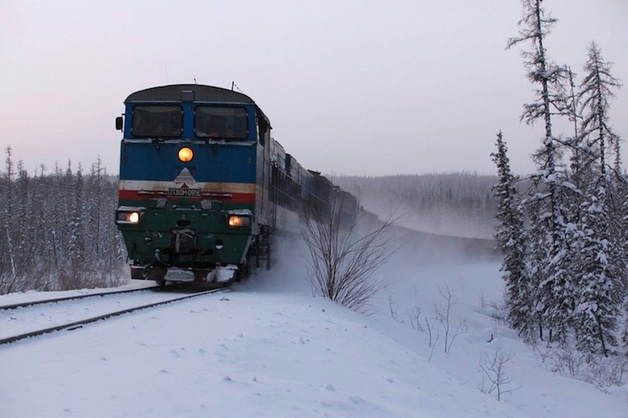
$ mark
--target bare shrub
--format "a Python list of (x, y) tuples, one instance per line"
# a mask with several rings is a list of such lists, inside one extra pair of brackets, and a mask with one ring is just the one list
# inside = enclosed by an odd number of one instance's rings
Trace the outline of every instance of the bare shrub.
[(451, 319), (451, 312), (457, 300), (455, 297), (455, 292), (447, 285), (444, 287), (439, 286), (439, 292), (445, 301), (444, 305), (435, 305), (434, 307), (436, 318), (443, 329), (444, 333), (444, 350), (445, 354), (449, 354), (454, 341), (456, 337), (467, 330), (467, 326), (465, 321), (459, 322), (456, 326), (452, 328)]
[(578, 378), (581, 374), (581, 370), (587, 363), (588, 355), (579, 351), (574, 347), (564, 343), (561, 347), (552, 350), (550, 357), (553, 361), (553, 370), (564, 376)]
[(389, 311), (391, 318), (395, 320), (395, 321), (399, 321), (398, 316), (398, 309), (395, 305), (395, 301), (396, 302), (393, 298), (392, 294), (388, 294), (387, 297)]
[(428, 361), (431, 361), (436, 346), (440, 338), (440, 328), (436, 318), (425, 317), (424, 320), (425, 324), (425, 328), (427, 332), (428, 336), (428, 345), (431, 349)]
[(452, 313), (456, 300), (454, 291), (448, 286), (443, 287), (439, 286), (439, 293), (444, 300), (444, 304), (434, 304), (434, 316), (422, 316), (422, 308), (417, 305), (408, 309), (407, 314), (411, 327), (415, 330), (426, 333), (428, 338), (428, 346), (430, 349), (429, 361), (433, 356), (434, 350), (442, 334), (443, 338), (443, 347), (446, 355), (450, 354), (454, 342), (459, 335), (467, 331), (468, 327), (465, 321), (461, 321), (454, 326), (451, 321)]
[(481, 382), (478, 386), (479, 390), (487, 394), (495, 394), (497, 400), (500, 401), (503, 395), (514, 391), (520, 388), (520, 386), (512, 388), (513, 380), (506, 372), (506, 365), (514, 356), (513, 351), (504, 352), (498, 350), (491, 355), (483, 353), (479, 362), (479, 367), (482, 372), (482, 378)]
[(548, 350), (548, 356), (551, 360), (552, 370), (562, 375), (591, 383), (602, 390), (612, 386), (623, 386), (628, 380), (628, 359), (624, 356), (605, 356), (582, 352), (570, 345), (566, 345)]
[(628, 358), (621, 356), (606, 357), (600, 356), (591, 356), (593, 357), (587, 364), (587, 374), (583, 379), (593, 384), (597, 387), (603, 390), (606, 388), (613, 386), (621, 386), (627, 383), (628, 379)]
[(309, 251), (308, 269), (310, 274), (310, 284), (314, 295), (324, 297), (360, 312), (368, 312), (370, 308), (369, 300), (383, 289), (383, 284), (373, 277), (378, 269), (389, 260), (394, 251), (390, 246), (393, 241), (392, 235), (387, 233), (397, 219), (391, 217), (368, 231), (359, 231), (359, 217), (348, 222), (342, 211), (342, 199), (334, 199), (326, 213), (305, 217), (303, 224), (303, 237)]
[(424, 331), (424, 328), (421, 322), (421, 318), (422, 308), (418, 306), (414, 306), (414, 307), (409, 308), (407, 313), (411, 327), (415, 330), (422, 332)]

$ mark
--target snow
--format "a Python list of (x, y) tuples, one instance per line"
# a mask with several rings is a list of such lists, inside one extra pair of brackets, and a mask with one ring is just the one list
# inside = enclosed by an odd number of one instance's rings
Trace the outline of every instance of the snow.
[[(373, 315), (358, 314), (326, 300), (312, 297), (305, 276), (304, 262), (298, 254), (297, 245), (290, 244), (276, 252), (283, 254), (270, 272), (263, 271), (231, 291), (205, 296), (96, 323), (74, 331), (63, 331), (0, 347), (0, 417), (327, 417), (622, 417), (628, 416), (628, 389), (614, 387), (608, 395), (589, 384), (553, 373), (534, 350), (520, 342), (513, 332), (491, 316), (498, 313), (503, 291), (498, 262), (459, 262), (450, 256), (446, 262), (429, 262), (414, 254), (397, 253), (381, 274), (388, 284), (387, 292), (373, 302)], [(445, 307), (444, 288), (453, 291), (450, 322), (452, 330), (464, 323), (464, 331), (456, 336), (447, 355), (443, 351), (444, 332), (431, 348), (427, 333), (412, 329), (407, 312), (412, 308), (421, 307), (421, 318), (433, 318), (435, 307)], [(504, 367), (513, 382), (500, 401), (478, 389), (483, 376), (478, 363), (483, 355), (492, 356), (496, 351), (515, 355)], [(45, 297), (45, 292), (0, 296), (0, 305)], [(75, 317), (81, 309), (74, 309), (66, 315)], [(7, 319), (2, 317), (0, 327), (4, 328)]]

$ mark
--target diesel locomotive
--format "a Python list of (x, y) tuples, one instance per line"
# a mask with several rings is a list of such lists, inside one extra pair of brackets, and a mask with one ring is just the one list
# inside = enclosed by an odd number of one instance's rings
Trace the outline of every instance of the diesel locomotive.
[(151, 88), (135, 92), (126, 98), (124, 115), (116, 118), (116, 128), (124, 133), (120, 146), (119, 195), (116, 222), (125, 243), (133, 279), (148, 279), (163, 284), (167, 281), (185, 281), (228, 282), (242, 278), (262, 262), (271, 268), (271, 237), (276, 230), (296, 230), (302, 217), (326, 213), (334, 199), (342, 199), (342, 217), (349, 221), (354, 220), (360, 207), (355, 197), (341, 190), (318, 172), (306, 170), (272, 138), (270, 120), (251, 98), (244, 94), (223, 88), (193, 84), (179, 84)]

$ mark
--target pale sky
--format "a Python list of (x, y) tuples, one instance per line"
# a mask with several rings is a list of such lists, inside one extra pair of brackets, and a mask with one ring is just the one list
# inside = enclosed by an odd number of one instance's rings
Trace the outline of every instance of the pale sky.
[[(15, 160), (23, 160), (30, 173), (42, 163), (51, 171), (56, 163), (90, 166), (100, 155), (109, 173), (117, 173), (120, 133), (114, 129), (114, 119), (124, 111), (123, 100), (134, 91), (160, 85), (195, 82), (229, 88), (233, 81), (263, 109), (272, 121), (274, 137), (307, 168), (338, 175), (388, 175), (462, 171), (492, 174), (496, 170), (489, 156), (494, 149), (496, 132), (501, 129), (509, 145), (513, 171), (522, 174), (535, 170), (529, 156), (540, 144), (542, 125), (530, 127), (519, 121), (523, 104), (532, 100), (534, 87), (527, 81), (519, 48), (505, 51), (506, 39), (517, 35), (521, 9), (520, 0), (237, 0), (231, 1), (209, 0), (148, 1), (126, 0), (0, 0), (0, 112), (2, 159), (7, 145), (12, 147)], [(613, 62), (613, 75), (628, 84), (628, 0), (544, 0), (543, 5), (559, 21), (547, 41), (549, 58), (559, 64), (568, 64), (580, 76), (590, 42), (596, 40), (605, 60)], [(628, 138), (628, 87), (622, 88), (612, 102), (611, 122), (625, 142)], [(628, 164), (628, 143), (624, 143), (624, 161)]]

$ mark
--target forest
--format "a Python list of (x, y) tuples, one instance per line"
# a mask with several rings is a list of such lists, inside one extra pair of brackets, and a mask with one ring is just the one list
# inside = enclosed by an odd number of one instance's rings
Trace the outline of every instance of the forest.
[(393, 212), (400, 218), (398, 224), (415, 230), (437, 234), (475, 238), (493, 239), (497, 223), (494, 217), (498, 203), (491, 190), (497, 182), (497, 176), (458, 172), (453, 173), (414, 175), (400, 175), (380, 177), (352, 176), (343, 176), (333, 177), (333, 182), (358, 197), (365, 209), (372, 211), (385, 218)]
[(75, 170), (69, 161), (65, 169), (57, 165), (51, 173), (47, 173), (45, 167), (40, 167), (34, 175), (29, 175), (22, 161), (15, 163), (12, 159), (10, 146), (6, 150), (6, 165), (0, 174), (0, 285), (0, 294), (31, 290), (61, 290), (91, 287), (104, 287), (117, 285), (122, 277), (126, 277), (122, 270), (125, 259), (125, 251), (114, 221), (114, 212), (117, 205), (117, 178), (108, 176), (99, 159), (86, 173), (80, 164)]

